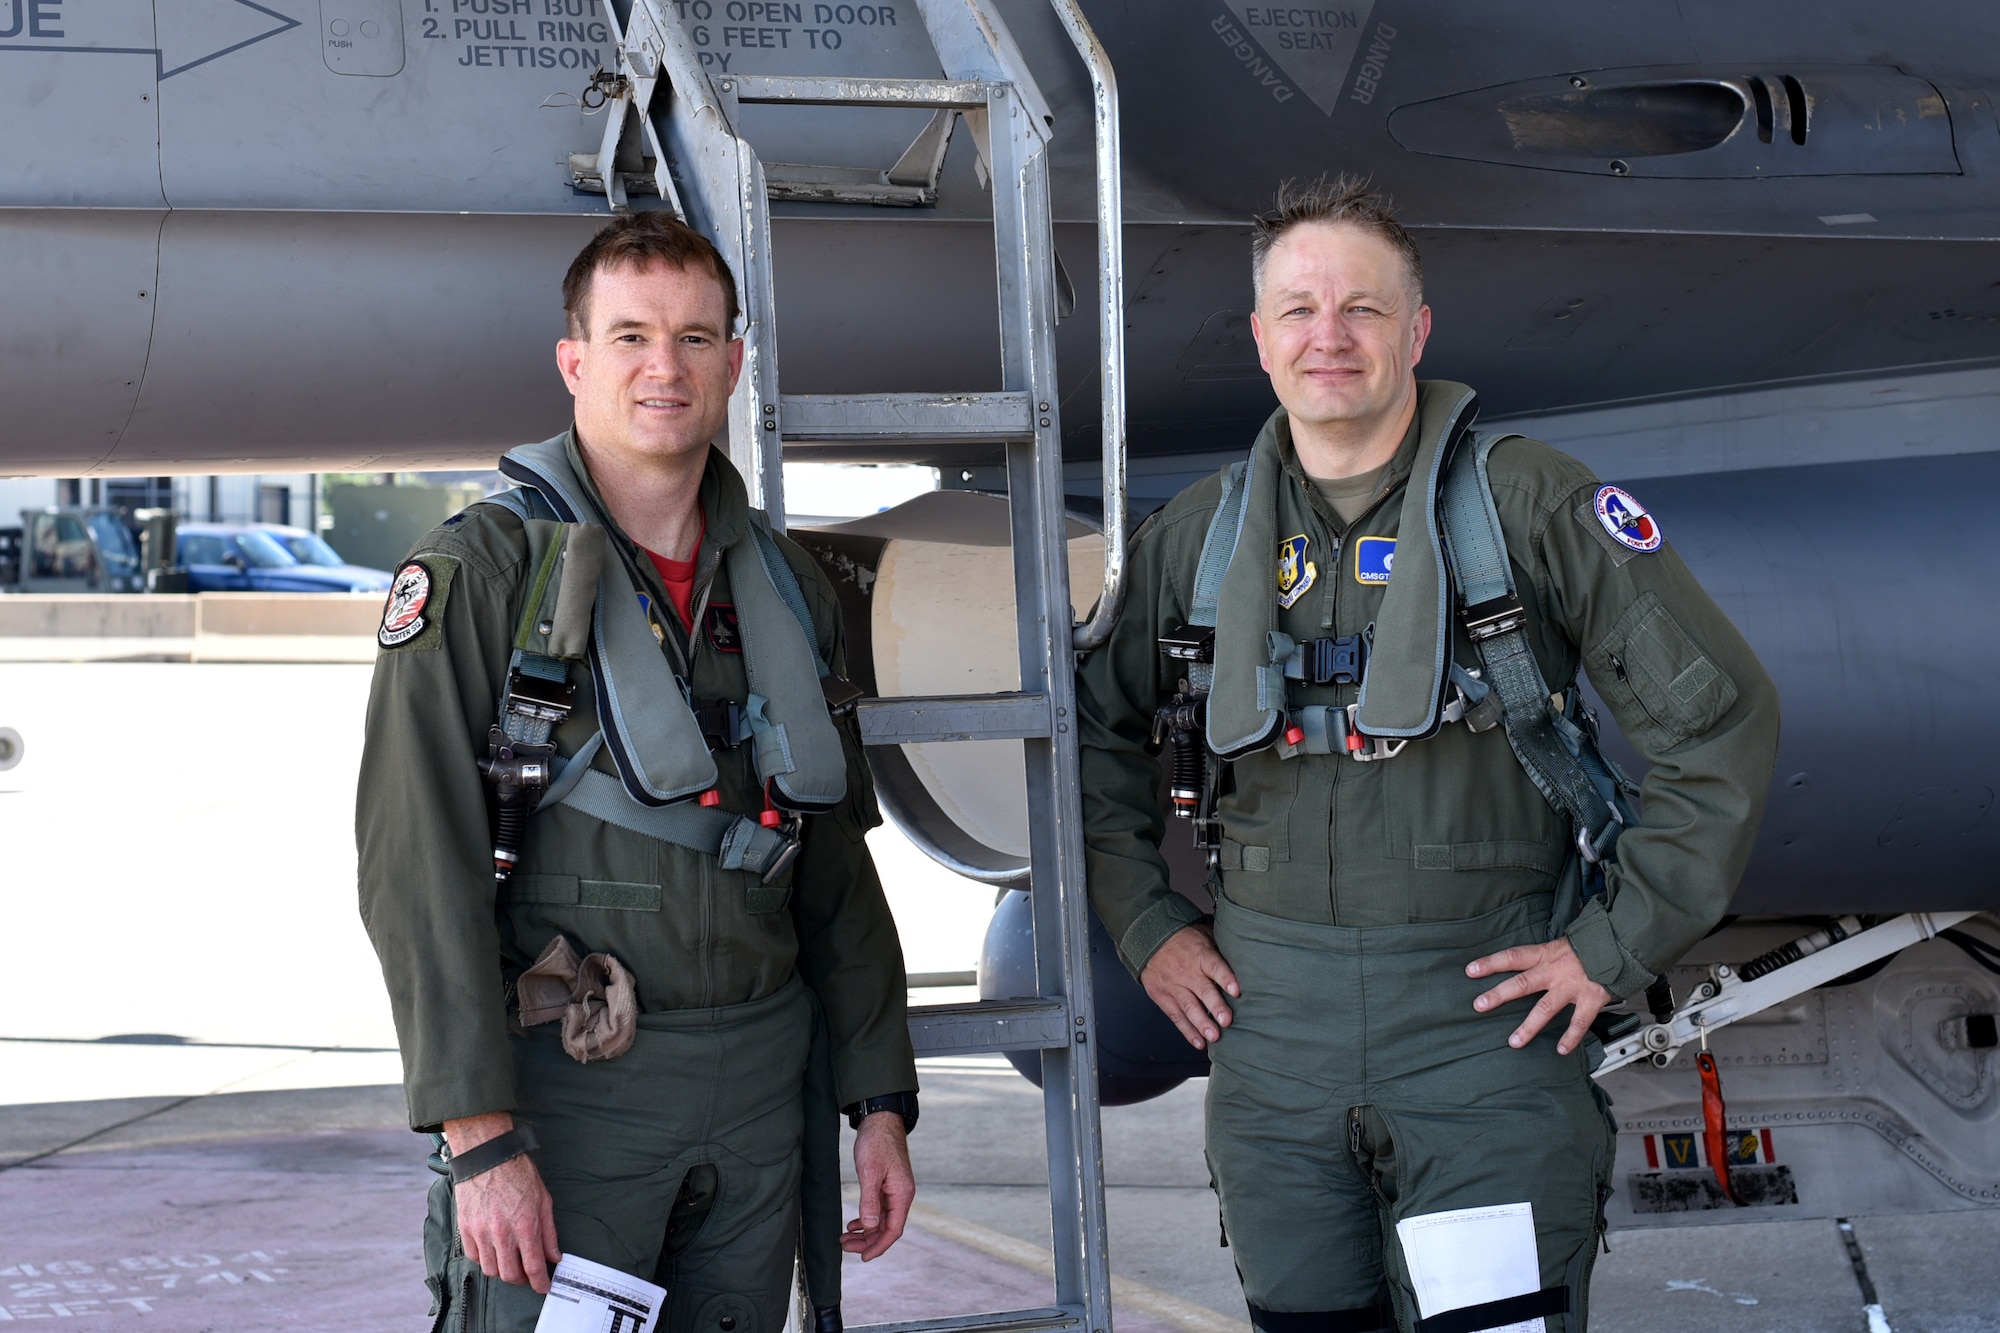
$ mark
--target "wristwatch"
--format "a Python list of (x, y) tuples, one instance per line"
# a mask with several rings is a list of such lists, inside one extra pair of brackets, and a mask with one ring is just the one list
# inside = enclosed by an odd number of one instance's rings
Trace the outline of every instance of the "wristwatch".
[(858, 1130), (863, 1119), (873, 1113), (892, 1111), (901, 1115), (906, 1133), (913, 1130), (919, 1118), (918, 1094), (912, 1090), (874, 1097), (842, 1108), (848, 1117), (850, 1127)]

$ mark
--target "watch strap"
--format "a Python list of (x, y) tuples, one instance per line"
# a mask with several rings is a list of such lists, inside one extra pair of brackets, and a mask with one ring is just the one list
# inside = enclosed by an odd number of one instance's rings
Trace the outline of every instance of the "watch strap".
[(910, 1091), (903, 1091), (870, 1098), (844, 1108), (849, 1120), (850, 1127), (858, 1130), (861, 1123), (868, 1115), (883, 1112), (894, 1112), (902, 1116), (906, 1133), (914, 1129), (919, 1113), (917, 1093)]
[(531, 1128), (525, 1125), (520, 1125), (460, 1153), (453, 1153), (448, 1160), (449, 1173), (454, 1184), (462, 1183), (538, 1148), (539, 1144)]

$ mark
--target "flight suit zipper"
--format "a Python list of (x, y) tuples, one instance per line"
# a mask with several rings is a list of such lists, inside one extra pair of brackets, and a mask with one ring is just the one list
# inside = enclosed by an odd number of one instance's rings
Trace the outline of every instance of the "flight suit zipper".
[(1606, 656), (1617, 680), (1626, 687), (1631, 696), (1655, 727), (1664, 727), (1661, 719), (1656, 716), (1638, 691), (1631, 683), (1625, 662), (1617, 652), (1607, 651)]

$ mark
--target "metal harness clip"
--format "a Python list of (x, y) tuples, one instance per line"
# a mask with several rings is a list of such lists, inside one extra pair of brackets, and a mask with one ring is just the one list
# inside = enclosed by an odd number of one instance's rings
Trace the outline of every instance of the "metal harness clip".
[(1344, 707), (1347, 752), (1349, 757), (1357, 762), (1374, 762), (1395, 758), (1410, 744), (1408, 739), (1391, 742), (1379, 737), (1368, 736), (1358, 728), (1358, 702)]
[(1466, 607), (1462, 611), (1462, 619), (1468, 636), (1476, 642), (1520, 628), (1526, 621), (1524, 609), (1517, 595), (1511, 592), (1504, 596)]

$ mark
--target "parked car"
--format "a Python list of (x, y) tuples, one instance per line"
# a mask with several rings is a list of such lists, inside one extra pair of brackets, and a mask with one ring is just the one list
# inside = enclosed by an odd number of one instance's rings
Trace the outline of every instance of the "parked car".
[(330, 567), (301, 563), (271, 532), (252, 525), (192, 523), (179, 526), (177, 541), (178, 562), (188, 570), (190, 591), (343, 592), (381, 592), (387, 590), (392, 578), (382, 571), (357, 569), (343, 565)]
[(140, 549), (117, 510), (107, 507), (53, 507), (22, 510), (22, 525), (12, 545), (16, 589), (36, 593), (121, 593), (145, 591)]
[(394, 578), (389, 571), (353, 564), (345, 560), (330, 544), (317, 534), (302, 528), (271, 524), (256, 524), (256, 530), (268, 533), (280, 543), (300, 564), (329, 571), (340, 571), (346, 576), (351, 576), (357, 585), (367, 580), (374, 580), (366, 590), (373, 591), (377, 585), (385, 590), (391, 586)]

